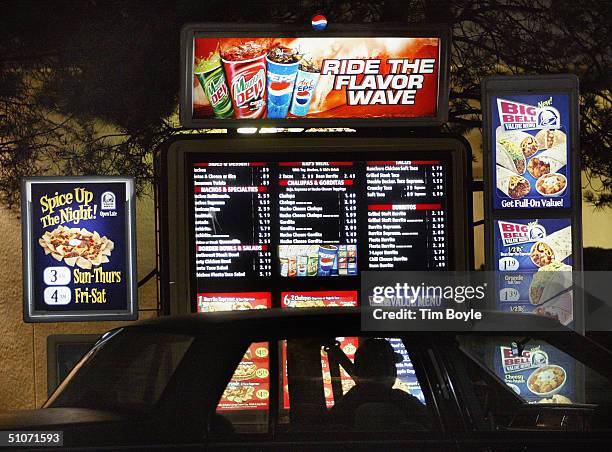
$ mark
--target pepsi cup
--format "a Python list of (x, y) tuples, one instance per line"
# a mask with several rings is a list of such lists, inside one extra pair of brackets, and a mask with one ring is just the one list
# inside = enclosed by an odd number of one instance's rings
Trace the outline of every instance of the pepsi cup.
[(317, 72), (309, 72), (301, 70), (298, 70), (290, 111), (292, 115), (299, 116), (303, 116), (307, 115), (320, 74)]
[(299, 61), (291, 63), (279, 63), (272, 61), (266, 56), (267, 66), (267, 83), (268, 95), (267, 118), (286, 118), (290, 105), (296, 77), (299, 65)]

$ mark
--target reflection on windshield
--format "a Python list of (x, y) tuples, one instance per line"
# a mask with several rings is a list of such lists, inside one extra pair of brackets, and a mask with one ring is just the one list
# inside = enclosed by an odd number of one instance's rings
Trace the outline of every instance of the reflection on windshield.
[(184, 335), (135, 332), (116, 330), (108, 337), (104, 337), (88, 354), (76, 370), (47, 403), (46, 407), (72, 407), (113, 410), (120, 412), (137, 412), (144, 411), (153, 406), (159, 399), (179, 364), (193, 341), (193, 337)]

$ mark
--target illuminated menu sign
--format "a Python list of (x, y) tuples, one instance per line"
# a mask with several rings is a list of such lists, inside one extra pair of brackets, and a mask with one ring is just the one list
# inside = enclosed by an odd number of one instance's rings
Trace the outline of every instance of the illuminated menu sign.
[(266, 164), (258, 162), (248, 163), (209, 163), (197, 164), (194, 168), (196, 272), (198, 278), (261, 276), (270, 276), (271, 263), (270, 254), (270, 218), (269, 169)]
[[(282, 308), (341, 307), (355, 307), (359, 304), (357, 291), (315, 291), (313, 292), (285, 292), (281, 293)], [(324, 395), (327, 407), (331, 408), (335, 403), (332, 385), (332, 373), (331, 364), (327, 352), (321, 350), (321, 365)], [(353, 363), (358, 344), (358, 337), (335, 337), (339, 347), (349, 360)], [(283, 409), (290, 409), (290, 403), (286, 356), (287, 352), (286, 342), (283, 342), (282, 354), (283, 358)], [(339, 374), (342, 394), (346, 394), (355, 384), (353, 380), (343, 367), (339, 365)]]
[(23, 239), (24, 259), (24, 319), (29, 322), (85, 321), (101, 320), (133, 320), (137, 318), (134, 213), (134, 188), (132, 179), (119, 177), (89, 177), (75, 178), (41, 177), (24, 180), (22, 194)]
[(440, 161), (389, 161), (367, 162), (366, 175), (368, 234), (367, 249), (369, 270), (399, 270), (423, 268), (424, 259), (428, 268), (439, 269), (448, 267), (448, 258), (446, 248), (445, 212), (442, 201), (445, 196), (445, 176), (444, 167)]
[[(211, 25), (195, 25), (184, 29), (181, 43), (183, 59), (181, 121), (186, 126), (252, 124), (264, 121), (291, 126), (302, 123), (321, 124), (337, 121), (370, 125), (390, 120), (400, 120), (415, 125), (442, 124), (447, 113), (448, 51), (448, 31), (430, 29), (412, 37), (407, 29), (386, 30), (387, 36), (365, 36), (357, 30), (344, 36), (326, 36), (320, 32), (315, 36), (295, 37), (295, 29), (284, 35), (270, 36), (268, 26), (236, 33), (211, 29)], [(255, 34), (257, 30), (266, 32), (259, 35)]]
[(355, 166), (353, 162), (281, 162), (278, 176), (279, 192), (278, 196), (279, 210), (279, 255), (281, 276), (293, 277), (343, 275), (357, 275), (357, 197), (355, 185)]
[[(312, 290), (328, 290), (323, 281), (339, 278), (347, 280), (346, 290), (359, 288), (359, 273), (364, 270), (395, 271), (422, 269), (447, 269), (451, 258), (448, 232), (451, 214), (447, 200), (449, 193), (449, 161), (444, 158), (430, 160), (390, 161), (344, 160), (332, 161), (196, 162), (192, 164), (194, 265), (197, 294), (210, 291), (237, 290), (253, 291), (269, 290), (270, 281), (278, 281), (280, 291), (304, 290), (303, 284), (324, 284)], [(230, 280), (240, 288), (226, 286)]]
[(483, 120), (485, 169), (485, 243), (488, 268), (497, 272), (495, 308), (504, 311), (531, 313), (553, 318), (565, 325), (580, 331), (584, 329), (580, 294), (578, 290), (569, 290), (574, 280), (571, 272), (581, 271), (582, 240), (581, 221), (581, 192), (579, 158), (579, 109), (577, 76), (566, 74), (537, 76), (493, 76), (483, 81)]
[(570, 152), (571, 139), (568, 135), (570, 130), (569, 105), (570, 99), (567, 94), (540, 94), (534, 95), (492, 97), (491, 134), (495, 137), (493, 154), (495, 165), (495, 195), (493, 202), (495, 209), (551, 209), (571, 207)]

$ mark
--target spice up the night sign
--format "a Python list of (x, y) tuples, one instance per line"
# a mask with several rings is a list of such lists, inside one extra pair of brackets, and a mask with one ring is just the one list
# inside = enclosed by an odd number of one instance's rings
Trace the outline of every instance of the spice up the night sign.
[(77, 178), (39, 177), (24, 179), (22, 186), (22, 219), (24, 306), (24, 321), (31, 322), (85, 321), (106, 320), (132, 320), (137, 318), (134, 207), (134, 179), (121, 177), (81, 177)]

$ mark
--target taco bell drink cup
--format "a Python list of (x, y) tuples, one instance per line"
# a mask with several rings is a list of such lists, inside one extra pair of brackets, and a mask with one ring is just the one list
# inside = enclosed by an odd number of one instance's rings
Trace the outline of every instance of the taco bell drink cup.
[(297, 75), (290, 111), (292, 115), (299, 116), (303, 116), (307, 115), (319, 77), (320, 76), (319, 72), (309, 72), (299, 69)]
[(216, 118), (227, 118), (232, 116), (234, 112), (230, 98), (229, 91), (226, 81), (219, 54), (217, 52), (207, 60), (203, 60), (198, 63), (194, 71), (209, 101)]
[(265, 48), (254, 42), (248, 42), (222, 51), (222, 59), (230, 90), (230, 95), (236, 119), (245, 118), (263, 118), (266, 106), (266, 77)]
[(266, 58), (267, 68), (268, 111), (267, 118), (285, 118), (289, 110), (299, 64), (299, 59), (291, 50), (280, 47), (273, 48)]

